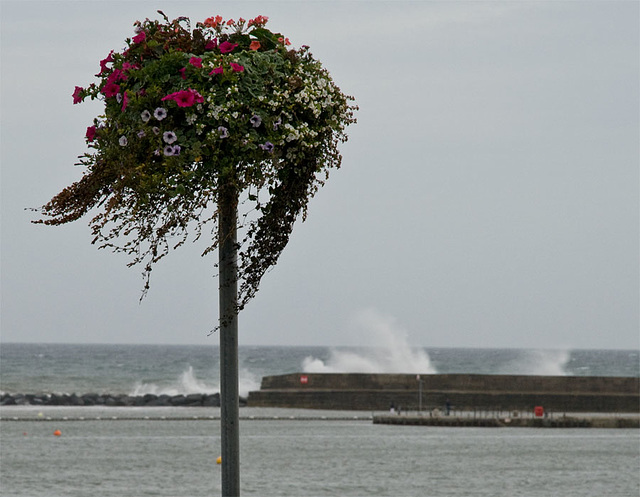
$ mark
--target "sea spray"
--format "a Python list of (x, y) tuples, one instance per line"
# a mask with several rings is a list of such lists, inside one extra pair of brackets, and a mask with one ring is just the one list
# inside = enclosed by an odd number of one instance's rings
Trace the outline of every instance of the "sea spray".
[[(129, 395), (134, 396), (142, 396), (147, 394), (176, 396), (174, 395), (205, 394), (219, 393), (220, 389), (219, 381), (214, 384), (203, 381), (197, 378), (193, 368), (190, 364), (185, 371), (183, 371), (175, 381), (165, 384), (159, 384), (152, 382), (137, 382)], [(239, 385), (239, 394), (244, 397), (248, 396), (249, 391), (256, 390), (260, 387), (259, 379), (257, 379), (256, 375), (245, 369), (240, 370)]]
[(409, 345), (407, 332), (398, 325), (395, 319), (370, 308), (358, 312), (353, 320), (358, 333), (362, 335), (362, 342), (369, 345), (356, 350), (347, 350), (335, 348), (330, 349), (330, 355), (326, 361), (308, 355), (302, 362), (303, 371), (311, 373), (323, 372), (328, 373), (411, 373), (432, 374), (436, 372), (426, 351), (419, 348), (414, 348)]
[(527, 350), (519, 350), (515, 359), (505, 365), (500, 369), (499, 374), (506, 374), (535, 375), (548, 376), (563, 376), (568, 375), (567, 368), (571, 355), (569, 351), (565, 350), (533, 349)]

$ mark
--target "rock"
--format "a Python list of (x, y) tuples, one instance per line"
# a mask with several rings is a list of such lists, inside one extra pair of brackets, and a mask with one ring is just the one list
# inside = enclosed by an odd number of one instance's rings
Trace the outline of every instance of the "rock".
[(208, 394), (204, 396), (202, 404), (203, 406), (212, 407), (220, 407), (220, 397), (219, 393), (214, 393), (216, 394)]
[(183, 395), (175, 395), (177, 396), (172, 396), (169, 401), (170, 404), (174, 406), (184, 406), (187, 402), (187, 398)]

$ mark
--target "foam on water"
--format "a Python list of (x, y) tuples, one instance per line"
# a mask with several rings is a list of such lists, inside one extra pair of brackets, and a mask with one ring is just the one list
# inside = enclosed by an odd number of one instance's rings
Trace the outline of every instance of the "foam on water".
[[(130, 394), (133, 396), (142, 396), (147, 394), (176, 396), (177, 395), (200, 394), (212, 394), (220, 392), (220, 386), (219, 382), (215, 384), (205, 382), (197, 378), (193, 368), (190, 364), (180, 375), (175, 381), (167, 384), (158, 384), (151, 382), (137, 382)], [(250, 390), (258, 390), (260, 386), (259, 380), (256, 375), (245, 369), (239, 371), (239, 394), (245, 398)]]
[(366, 309), (356, 314), (354, 321), (362, 333), (363, 337), (362, 343), (367, 343), (370, 347), (354, 350), (330, 349), (330, 355), (326, 361), (312, 356), (307, 356), (302, 363), (303, 371), (312, 373), (418, 373), (425, 374), (436, 373), (428, 355), (425, 350), (411, 347), (408, 341), (408, 333), (400, 327), (392, 317), (384, 315), (373, 309)]

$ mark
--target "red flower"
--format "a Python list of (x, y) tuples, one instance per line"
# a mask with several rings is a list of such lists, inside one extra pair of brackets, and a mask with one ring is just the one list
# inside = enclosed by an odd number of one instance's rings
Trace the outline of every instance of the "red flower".
[(260, 42), (256, 40), (252, 40), (249, 47), (251, 51), (252, 50), (257, 51), (261, 46)]
[(143, 42), (146, 38), (146, 34), (144, 31), (140, 31), (140, 33), (132, 38), (133, 43), (134, 43), (138, 44)]
[(244, 70), (244, 66), (234, 63), (230, 63), (231, 69), (235, 72), (243, 72)]
[(212, 39), (214, 40), (209, 40), (205, 46), (205, 50), (212, 50), (216, 48), (217, 48), (218, 44), (217, 43), (217, 38)]
[(87, 127), (86, 134), (87, 135), (85, 135), (88, 141), (90, 142), (94, 141), (96, 134), (96, 126), (89, 126), (91, 127)]
[(75, 89), (73, 93), (73, 103), (76, 104), (82, 102), (83, 98), (82, 99), (81, 93), (83, 92), (83, 88), (75, 85)]
[(224, 74), (223, 73), (223, 67), (221, 66), (213, 69), (209, 74), (210, 75)]
[(228, 42), (229, 41), (225, 41), (219, 45), (220, 52), (223, 53), (228, 53), (233, 51), (238, 45), (239, 44)]
[(268, 17), (259, 15), (256, 18), (249, 20), (247, 26), (249, 27), (253, 25), (254, 25), (259, 28), (259, 27), (263, 27), (267, 22), (268, 21)]
[(202, 68), (202, 58), (196, 57), (191, 57), (189, 61), (190, 64), (197, 68)]
[(214, 17), (210, 17), (205, 20), (203, 24), (208, 27), (212, 28), (216, 28), (221, 24), (223, 20), (222, 16), (217, 15), (214, 19)]

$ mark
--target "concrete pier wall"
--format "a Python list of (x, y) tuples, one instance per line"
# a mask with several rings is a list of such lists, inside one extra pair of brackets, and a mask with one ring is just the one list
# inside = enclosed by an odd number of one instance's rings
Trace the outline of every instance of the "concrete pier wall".
[[(432, 375), (421, 375), (422, 409), (443, 408), (447, 401), (457, 410), (489, 409), (514, 410), (526, 410), (542, 405), (546, 410), (576, 412), (640, 412), (640, 379), (629, 377), (591, 377), (557, 376), (438, 374)], [(263, 377), (260, 391), (250, 392), (248, 399), (248, 406), (359, 410), (387, 410), (392, 404), (405, 410), (414, 410), (419, 407), (420, 383), (415, 375), (399, 374), (320, 374), (295, 373), (291, 374)]]

